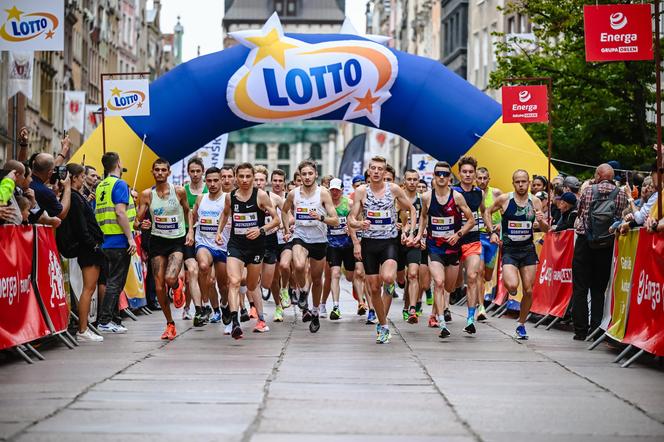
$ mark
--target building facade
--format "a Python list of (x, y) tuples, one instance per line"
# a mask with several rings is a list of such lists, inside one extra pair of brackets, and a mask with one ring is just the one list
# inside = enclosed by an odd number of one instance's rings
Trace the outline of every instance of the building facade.
[(497, 64), (495, 46), (496, 38), (495, 33), (503, 33), (505, 28), (505, 21), (501, 9), (505, 4), (504, 0), (483, 0), (477, 2), (471, 1), (468, 8), (469, 17), (468, 72), (468, 81), (495, 99), (500, 100), (500, 94), (498, 90), (488, 89), (489, 76), (495, 69)]

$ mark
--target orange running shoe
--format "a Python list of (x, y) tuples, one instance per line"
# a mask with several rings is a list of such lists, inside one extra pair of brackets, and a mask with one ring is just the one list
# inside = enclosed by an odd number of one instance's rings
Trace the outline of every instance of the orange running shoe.
[(250, 319), (258, 319), (258, 315), (257, 310), (256, 308), (252, 306), (250, 309), (249, 314)]
[(167, 324), (166, 328), (164, 332), (161, 337), (162, 340), (170, 340), (170, 341), (174, 340), (177, 335), (175, 324)]
[(173, 289), (173, 303), (176, 308), (182, 308), (184, 305), (186, 300), (183, 288), (184, 286), (182, 279), (178, 279), (178, 286)]
[(429, 318), (428, 323), (428, 327), (433, 328), (435, 328), (439, 326), (439, 323), (435, 315), (431, 315)]
[(260, 320), (259, 320), (256, 325), (253, 331), (255, 333), (262, 333), (269, 332), (270, 329), (269, 328), (265, 322), (266, 321)]

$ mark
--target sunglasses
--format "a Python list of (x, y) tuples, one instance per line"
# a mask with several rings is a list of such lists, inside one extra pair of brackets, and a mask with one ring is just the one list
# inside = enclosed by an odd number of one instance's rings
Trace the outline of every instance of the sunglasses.
[(451, 175), (451, 171), (439, 170), (438, 170), (433, 173), (438, 177), (448, 177)]

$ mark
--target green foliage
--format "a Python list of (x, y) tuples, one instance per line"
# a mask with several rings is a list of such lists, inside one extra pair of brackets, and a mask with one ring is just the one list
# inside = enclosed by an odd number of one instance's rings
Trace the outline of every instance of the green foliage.
[[(505, 13), (518, 13), (530, 17), (538, 48), (533, 50), (533, 42), (516, 41), (520, 48), (515, 51), (513, 42), (502, 41), (497, 48), (497, 70), (491, 74), (490, 87), (500, 88), (505, 78), (531, 76), (551, 76), (553, 81), (553, 106), (552, 110), (554, 157), (579, 163), (594, 164), (613, 159), (619, 161), (624, 168), (638, 168), (652, 160), (652, 146), (656, 139), (655, 124), (648, 121), (647, 114), (653, 121), (655, 101), (655, 62), (631, 62), (587, 63), (585, 59), (583, 17), (583, 0), (525, 0), (507, 5)], [(526, 129), (542, 149), (547, 150), (547, 129), (545, 124), (528, 124)], [(558, 164), (559, 169), (577, 173), (588, 170)]]

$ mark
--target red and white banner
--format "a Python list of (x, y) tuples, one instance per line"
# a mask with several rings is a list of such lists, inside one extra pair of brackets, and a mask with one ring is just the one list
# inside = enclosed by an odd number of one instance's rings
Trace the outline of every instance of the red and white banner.
[(641, 228), (634, 265), (626, 333), (622, 342), (633, 345), (657, 356), (664, 356), (664, 237), (660, 234), (652, 234)]
[(37, 259), (37, 269), (36, 280), (38, 292), (54, 327), (54, 332), (57, 333), (67, 329), (69, 318), (69, 310), (60, 260), (60, 256), (57, 249), (53, 228), (44, 226), (41, 226), (37, 228), (37, 238), (38, 243), (36, 261)]
[(614, 61), (637, 60), (653, 60), (653, 35), (651, 9), (651, 3), (641, 4), (584, 5), (584, 22), (586, 61)]
[(543, 85), (537, 85), (533, 86), (502, 86), (502, 99), (503, 123), (525, 123), (548, 122), (549, 118), (548, 113), (548, 97), (547, 86)]
[(66, 131), (73, 127), (82, 135), (84, 134), (85, 118), (85, 103), (86, 91), (65, 91), (64, 96), (64, 130)]
[(566, 230), (559, 232), (551, 232), (544, 235), (544, 243), (539, 256), (539, 262), (533, 289), (533, 301), (530, 311), (537, 314), (563, 317), (572, 297), (572, 263), (574, 251), (574, 230)]
[(33, 232), (32, 227), (24, 226), (1, 226), (0, 231), (0, 293), (0, 350), (29, 342), (47, 335), (50, 333), (40, 311), (36, 296), (31, 285), (31, 279), (33, 244)]

